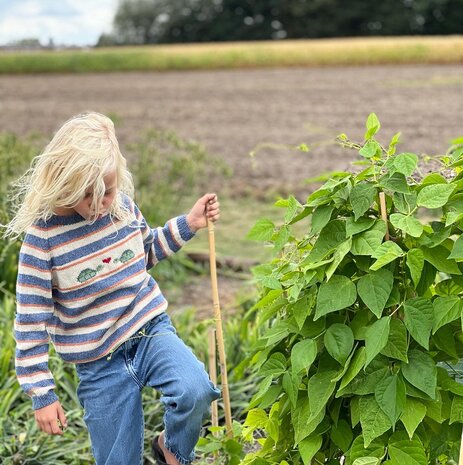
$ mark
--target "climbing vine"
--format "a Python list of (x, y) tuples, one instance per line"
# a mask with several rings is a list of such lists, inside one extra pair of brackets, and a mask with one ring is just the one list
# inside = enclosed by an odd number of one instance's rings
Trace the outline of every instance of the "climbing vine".
[[(319, 463), (357, 465), (451, 463), (457, 461), (463, 416), (463, 386), (460, 382), (458, 361), (463, 353), (462, 313), (463, 267), (463, 139), (456, 140), (445, 155), (424, 159), (413, 153), (396, 153), (401, 134), (396, 134), (386, 147), (376, 138), (381, 125), (374, 113), (367, 118), (364, 142), (355, 144), (344, 134), (337, 137), (342, 146), (359, 151), (361, 171), (334, 173), (302, 203), (292, 196), (276, 203), (284, 209), (284, 219), (279, 226), (265, 219), (258, 221), (249, 234), (250, 238), (270, 243), (277, 252), (273, 261), (254, 268), (254, 274), (262, 289), (260, 299), (252, 310), (264, 332), (249, 361), (260, 381), (242, 430), (245, 439), (252, 441), (257, 430), (264, 435), (259, 449), (246, 455), (243, 464), (277, 464), (286, 465)], [(293, 231), (293, 224), (307, 221), (307, 233), (298, 239)], [(434, 163), (432, 172), (426, 175), (420, 170), (428, 160)]]

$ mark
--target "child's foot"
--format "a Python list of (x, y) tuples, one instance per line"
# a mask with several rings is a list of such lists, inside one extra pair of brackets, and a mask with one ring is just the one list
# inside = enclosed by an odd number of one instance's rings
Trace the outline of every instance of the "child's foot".
[(168, 465), (180, 465), (180, 464), (173, 454), (164, 446), (164, 432), (163, 430), (158, 437), (158, 443), (159, 447), (164, 455), (165, 458)]

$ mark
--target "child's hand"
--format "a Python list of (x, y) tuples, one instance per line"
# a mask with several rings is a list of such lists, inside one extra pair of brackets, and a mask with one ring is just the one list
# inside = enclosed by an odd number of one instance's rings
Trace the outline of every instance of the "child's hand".
[(64, 430), (67, 426), (67, 420), (62, 407), (59, 401), (58, 401), (35, 411), (35, 418), (40, 430), (52, 435), (62, 435)]
[(207, 226), (206, 214), (208, 219), (214, 222), (218, 220), (220, 216), (219, 203), (217, 199), (217, 195), (214, 193), (208, 193), (199, 199), (194, 205), (186, 218), (191, 230), (194, 232)]

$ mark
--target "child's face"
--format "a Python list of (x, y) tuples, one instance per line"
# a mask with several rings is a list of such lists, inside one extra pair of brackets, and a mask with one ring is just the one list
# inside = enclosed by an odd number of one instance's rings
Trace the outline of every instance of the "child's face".
[[(117, 174), (115, 170), (110, 172), (103, 178), (105, 185), (105, 194), (102, 199), (99, 207), (101, 212), (99, 218), (107, 214), (114, 199), (117, 192)], [(92, 208), (93, 193), (90, 187), (86, 192), (84, 199), (74, 206), (73, 210), (86, 219), (93, 219), (94, 215)]]

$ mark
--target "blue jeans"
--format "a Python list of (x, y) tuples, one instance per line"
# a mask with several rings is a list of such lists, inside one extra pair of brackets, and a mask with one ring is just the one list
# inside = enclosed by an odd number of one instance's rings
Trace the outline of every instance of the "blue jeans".
[(79, 400), (84, 410), (84, 417), (90, 436), (93, 452), (97, 465), (134, 465), (143, 463), (143, 451), (144, 427), (141, 393), (142, 387), (149, 386), (161, 392), (161, 401), (164, 405), (165, 446), (183, 464), (189, 464), (194, 458), (194, 448), (198, 439), (203, 421), (209, 413), (210, 404), (219, 397), (219, 392), (210, 381), (203, 365), (177, 335), (168, 315), (163, 313), (152, 320), (109, 356), (95, 361), (76, 365), (77, 372), (80, 380), (77, 392)]

